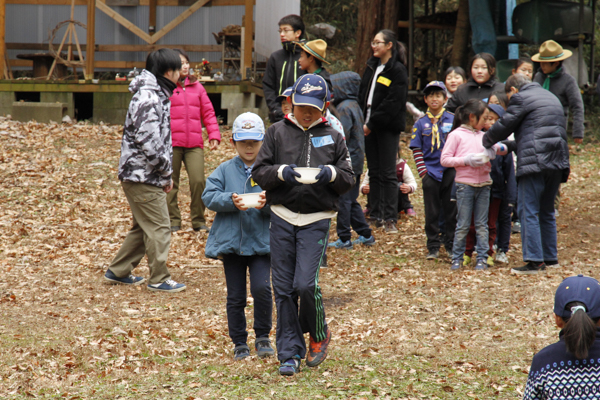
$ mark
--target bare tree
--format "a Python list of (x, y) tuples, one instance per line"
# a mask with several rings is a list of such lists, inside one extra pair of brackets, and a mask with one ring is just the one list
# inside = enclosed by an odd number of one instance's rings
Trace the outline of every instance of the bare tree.
[(469, 0), (459, 0), (458, 12), (453, 45), (451, 59), (451, 65), (456, 66), (465, 66), (467, 62), (468, 48), (470, 30), (469, 13)]

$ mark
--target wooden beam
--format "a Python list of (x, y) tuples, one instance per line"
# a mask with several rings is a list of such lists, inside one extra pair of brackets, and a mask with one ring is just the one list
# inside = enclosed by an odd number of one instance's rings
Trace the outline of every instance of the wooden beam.
[(210, 0), (197, 0), (195, 3), (166, 25), (153, 35), (151, 37), (149, 43), (155, 43), (170, 31), (207, 3)]
[(88, 47), (86, 46), (86, 79), (94, 79), (94, 70), (95, 48), (95, 10), (96, 12), (95, 0), (88, 0), (87, 11), (87, 28), (86, 33), (87, 35), (86, 40), (87, 44), (90, 44), (89, 51), (87, 49)]
[[(454, 30), (455, 26), (454, 25), (450, 25), (430, 23), (423, 23), (415, 22), (414, 25), (415, 28), (425, 29), (440, 30)], [(403, 28), (409, 28), (410, 24), (409, 21), (398, 21), (398, 27)]]
[(0, 0), (0, 76), (3, 80), (8, 77), (8, 69), (9, 67), (6, 62), (6, 54), (5, 37), (6, 15), (6, 4), (5, 0)]
[[(131, 45), (127, 44), (107, 45), (101, 45), (95, 44), (95, 52), (148, 52), (156, 50), (160, 48), (180, 48), (188, 52), (221, 52), (222, 46), (218, 45), (154, 45)], [(12, 50), (38, 50), (46, 52), (48, 51), (48, 44), (34, 43), (6, 43), (6, 48)], [(83, 43), (80, 48), (84, 51), (87, 51), (87, 46)], [(58, 50), (58, 45), (54, 45), (54, 49)]]
[[(5, 0), (7, 4), (19, 4), (42, 5), (71, 5), (71, 0)], [(241, 6), (245, 5), (245, 0), (212, 0), (209, 5), (212, 6)], [(181, 0), (158, 0), (157, 6), (181, 6)], [(75, 0), (75, 5), (87, 5), (88, 0)], [(148, 7), (150, 0), (140, 0), (139, 5)], [(99, 0), (104, 3), (104, 0)]]
[(108, 6), (100, 0), (96, 0), (96, 7), (98, 8), (123, 26), (130, 31), (141, 38), (148, 43), (154, 43), (149, 35), (143, 31), (133, 23), (122, 16)]
[(253, 43), (254, 31), (253, 13), (255, 0), (246, 0), (245, 3), (244, 29), (243, 42), (243, 50), (241, 67), (242, 71), (242, 78), (243, 80), (247, 79), (247, 74), (246, 72), (248, 68), (251, 68), (252, 64)]
[(158, 0), (149, 0), (149, 23), (148, 32), (151, 36), (152, 35), (156, 33), (156, 26), (157, 6)]
[(94, 67), (97, 68), (120, 69), (131, 69), (135, 67), (143, 69), (146, 63), (144, 62), (120, 61), (95, 61)]

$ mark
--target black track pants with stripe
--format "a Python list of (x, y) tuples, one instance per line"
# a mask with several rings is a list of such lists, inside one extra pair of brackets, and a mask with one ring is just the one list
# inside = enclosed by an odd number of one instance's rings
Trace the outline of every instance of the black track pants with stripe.
[(294, 226), (272, 213), (271, 218), (270, 237), (272, 280), (277, 312), (277, 319), (276, 342), (279, 360), (284, 361), (296, 355), (305, 358), (306, 352), (306, 344), (302, 333), (308, 332), (315, 341), (320, 342), (326, 338), (327, 328), (321, 292), (319, 285), (319, 268), (326, 263), (326, 253), (330, 224), (330, 219), (321, 220), (305, 226)]

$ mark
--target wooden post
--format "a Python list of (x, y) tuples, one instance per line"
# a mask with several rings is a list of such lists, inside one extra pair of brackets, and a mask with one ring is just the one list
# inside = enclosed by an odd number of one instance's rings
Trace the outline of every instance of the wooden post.
[(156, 32), (156, 21), (157, 7), (158, 1), (156, 0), (149, 0), (149, 23), (148, 32), (151, 36), (152, 35)]
[(6, 73), (8, 69), (8, 65), (6, 63), (6, 59), (5, 32), (6, 4), (5, 0), (0, 0), (0, 78), (7, 79)]
[(459, 0), (458, 12), (451, 58), (451, 65), (455, 66), (466, 65), (467, 58), (470, 26), (469, 13), (469, 0)]
[(95, 4), (95, 0), (88, 0), (87, 9), (87, 26), (86, 49), (86, 66), (85, 70), (86, 74), (85, 80), (94, 79), (94, 69), (95, 47), (95, 12), (96, 8)]
[(242, 80), (248, 79), (246, 72), (248, 68), (252, 66), (253, 38), (254, 36), (254, 27), (253, 16), (254, 6), (255, 0), (245, 0), (244, 34), (242, 38), (243, 42), (243, 50), (241, 68), (242, 66)]

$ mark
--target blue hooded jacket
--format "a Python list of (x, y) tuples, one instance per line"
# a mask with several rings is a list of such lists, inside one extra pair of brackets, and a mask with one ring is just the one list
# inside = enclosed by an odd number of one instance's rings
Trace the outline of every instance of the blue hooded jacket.
[(235, 254), (243, 256), (265, 255), (270, 253), (269, 241), (270, 209), (268, 205), (260, 210), (252, 209), (241, 211), (235, 207), (232, 198), (233, 193), (241, 194), (246, 193), (259, 193), (263, 190), (256, 184), (252, 187), (252, 180), (247, 178), (242, 160), (237, 156), (218, 166), (212, 174), (207, 178), (206, 187), (202, 196), (202, 200), (207, 208), (217, 212), (206, 243), (205, 254), (206, 258), (217, 258), (224, 254)]
[(363, 132), (364, 119), (362, 111), (358, 102), (358, 97), (361, 78), (357, 73), (349, 71), (345, 71), (337, 74), (331, 75), (331, 81), (333, 86), (334, 96), (334, 104), (337, 109), (340, 121), (345, 130), (346, 144), (350, 154), (352, 167), (356, 176), (363, 174), (365, 148), (364, 131)]

